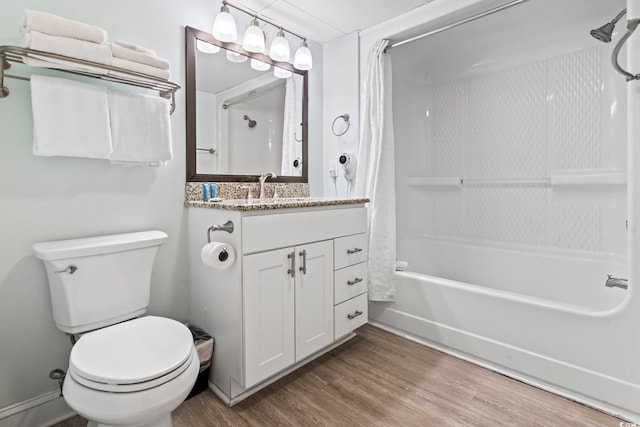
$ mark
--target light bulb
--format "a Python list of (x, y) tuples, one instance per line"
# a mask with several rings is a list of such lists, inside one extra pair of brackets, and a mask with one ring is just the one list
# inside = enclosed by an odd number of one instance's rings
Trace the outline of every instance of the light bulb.
[(292, 72), (288, 70), (274, 66), (274, 75), (275, 77), (284, 79), (288, 78), (292, 76)]
[(230, 62), (239, 63), (245, 62), (247, 59), (247, 57), (241, 54), (231, 51), (227, 50), (226, 53), (226, 59), (230, 61)]
[(252, 69), (259, 71), (266, 71), (270, 69), (270, 64), (252, 58), (250, 64)]
[(249, 52), (260, 53), (264, 52), (265, 48), (265, 40), (263, 31), (260, 29), (258, 20), (254, 17), (251, 23), (247, 28), (244, 34), (243, 43), (243, 48)]
[(220, 51), (220, 47), (209, 43), (202, 40), (197, 40), (196, 43), (196, 47), (198, 51), (209, 54), (214, 54)]
[(224, 1), (220, 11), (220, 12), (215, 19), (213, 29), (213, 36), (217, 39), (224, 42), (236, 42), (237, 38), (237, 30), (235, 21), (229, 12), (229, 8)]
[(275, 61), (288, 61), (290, 58), (290, 47), (288, 42), (282, 29), (281, 28), (276, 37), (271, 44), (269, 57)]
[(297, 50), (294, 56), (294, 60), (293, 64), (295, 68), (302, 70), (310, 70), (313, 64), (311, 52), (307, 46), (306, 40), (303, 40), (300, 46)]

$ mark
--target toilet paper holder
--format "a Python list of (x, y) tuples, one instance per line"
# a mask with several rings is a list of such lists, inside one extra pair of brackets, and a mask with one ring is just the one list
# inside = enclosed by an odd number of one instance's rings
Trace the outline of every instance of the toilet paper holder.
[(225, 223), (221, 225), (212, 226), (208, 228), (207, 235), (208, 244), (209, 243), (211, 243), (211, 232), (220, 231), (225, 231), (229, 233), (233, 233), (234, 229), (234, 225), (232, 221), (230, 220)]

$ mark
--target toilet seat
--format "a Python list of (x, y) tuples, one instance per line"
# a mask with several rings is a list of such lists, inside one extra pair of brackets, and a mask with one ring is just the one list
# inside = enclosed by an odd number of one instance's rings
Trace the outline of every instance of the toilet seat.
[(129, 392), (146, 390), (163, 384), (179, 376), (194, 362), (193, 339), (191, 333), (187, 327), (176, 321), (161, 317), (147, 316), (118, 324), (83, 335), (73, 347), (70, 355), (68, 372), (78, 383), (96, 390), (112, 392)]

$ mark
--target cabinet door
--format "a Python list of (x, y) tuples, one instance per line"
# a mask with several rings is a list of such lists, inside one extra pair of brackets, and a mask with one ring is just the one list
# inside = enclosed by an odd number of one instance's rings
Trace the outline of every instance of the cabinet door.
[(295, 362), (294, 309), (294, 278), (288, 272), (291, 267), (292, 259), (288, 256), (294, 253), (292, 248), (262, 253), (243, 257), (244, 347), (244, 386), (248, 388), (289, 366)]
[(333, 241), (325, 241), (295, 248), (297, 269), (295, 289), (296, 335), (296, 360), (299, 361), (333, 342), (334, 338), (333, 291)]

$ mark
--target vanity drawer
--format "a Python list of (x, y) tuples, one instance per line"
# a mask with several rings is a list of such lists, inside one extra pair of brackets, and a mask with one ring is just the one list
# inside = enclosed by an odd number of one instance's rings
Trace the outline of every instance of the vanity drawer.
[(368, 237), (367, 233), (362, 233), (340, 238), (334, 240), (334, 268), (337, 270), (345, 267), (363, 262), (367, 260), (368, 248)]
[(368, 307), (367, 294), (365, 293), (355, 297), (336, 306), (334, 312), (335, 317), (334, 321), (335, 333), (335, 340), (340, 338), (368, 322)]
[(367, 262), (363, 262), (358, 264), (341, 269), (334, 272), (334, 284), (335, 288), (334, 297), (334, 304), (338, 304), (361, 294), (367, 291)]

